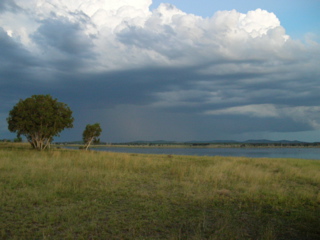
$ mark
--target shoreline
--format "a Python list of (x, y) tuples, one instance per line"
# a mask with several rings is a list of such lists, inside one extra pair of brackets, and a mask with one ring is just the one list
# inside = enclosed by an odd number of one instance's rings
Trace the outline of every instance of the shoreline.
[[(210, 144), (206, 145), (172, 144), (107, 144), (91, 145), (90, 148), (102, 148), (106, 147), (117, 148), (169, 148), (183, 148), (198, 149), (209, 148), (207, 149), (214, 148), (320, 148), (320, 143), (313, 144), (257, 144), (253, 144), (249, 143), (251, 144)], [(84, 146), (83, 145), (83, 144), (63, 144), (60, 146), (80, 147)], [(58, 146), (60, 145), (53, 144), (53, 146)]]

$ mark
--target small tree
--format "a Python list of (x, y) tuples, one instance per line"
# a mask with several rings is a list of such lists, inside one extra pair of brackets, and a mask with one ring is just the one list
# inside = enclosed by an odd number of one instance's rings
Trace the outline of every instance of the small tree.
[(88, 124), (85, 129), (83, 133), (83, 140), (85, 145), (85, 149), (88, 150), (89, 147), (92, 142), (99, 142), (98, 136), (99, 137), (102, 131), (102, 130), (99, 123), (96, 123), (92, 125)]
[(59, 136), (59, 133), (66, 128), (72, 128), (74, 119), (72, 116), (72, 112), (68, 106), (64, 103), (58, 102), (57, 99), (53, 99), (50, 95), (34, 95), (29, 98), (19, 101), (10, 112), (7, 119), (8, 125), (8, 129), (12, 132), (16, 132), (19, 136), (23, 134), (34, 149), (42, 150), (48, 147), (52, 141), (54, 136)]

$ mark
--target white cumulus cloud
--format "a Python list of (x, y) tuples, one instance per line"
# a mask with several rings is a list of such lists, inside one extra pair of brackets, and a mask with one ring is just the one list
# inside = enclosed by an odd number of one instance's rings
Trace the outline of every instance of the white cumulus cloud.
[[(259, 9), (244, 14), (236, 11), (219, 11), (210, 18), (205, 18), (185, 13), (174, 6), (169, 4), (162, 4), (152, 12), (149, 10), (152, 0), (139, 0), (135, 1), (123, 0), (72, 0), (68, 1), (56, 0), (16, 0), (19, 11), (7, 12), (0, 16), (0, 26), (6, 31), (8, 35), (21, 42), (27, 48), (34, 52), (46, 52), (43, 43), (46, 42), (52, 47), (51, 39), (43, 40), (50, 35), (43, 35), (44, 30), (53, 34), (57, 31), (56, 24), (48, 24), (48, 22), (65, 23), (65, 27), (61, 24), (62, 34), (68, 35), (68, 27), (73, 24), (77, 30), (76, 35), (73, 28), (69, 36), (64, 36), (53, 41), (70, 41), (80, 42), (79, 38), (86, 38), (85, 42), (92, 46), (92, 54), (96, 55), (96, 68), (106, 70), (137, 67), (147, 64), (162, 65), (183, 65), (201, 61), (229, 59), (260, 58), (264, 54), (266, 58), (275, 53), (281, 51), (285, 54), (283, 46), (288, 38), (277, 17), (272, 13)], [(33, 36), (40, 37), (42, 44), (37, 47), (39, 41)], [(52, 56), (52, 51), (49, 52), (47, 57)], [(58, 46), (57, 51), (62, 50)]]

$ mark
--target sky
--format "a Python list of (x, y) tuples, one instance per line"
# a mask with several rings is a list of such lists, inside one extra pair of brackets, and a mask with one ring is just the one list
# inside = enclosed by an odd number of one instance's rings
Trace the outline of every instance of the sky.
[(210, 0), (175, 0), (171, 1), (151, 0), (0, 0), (0, 139), (14, 138), (15, 134), (9, 132), (6, 120), (9, 112), (18, 101), (36, 94), (48, 94), (69, 106), (75, 119), (73, 128), (64, 130), (54, 141), (72, 141), (81, 140), (86, 124), (100, 123), (103, 131), (100, 140), (107, 142), (123, 142), (141, 140), (196, 141), (265, 139), (276, 140), (297, 140), (311, 142), (320, 141), (320, 30), (320, 0), (249, 0), (245, 1), (229, 0), (220, 1)]

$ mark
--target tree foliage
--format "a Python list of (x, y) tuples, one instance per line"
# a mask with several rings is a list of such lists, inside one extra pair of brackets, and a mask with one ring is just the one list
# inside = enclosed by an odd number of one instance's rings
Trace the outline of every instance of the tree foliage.
[(91, 125), (89, 124), (87, 125), (83, 133), (83, 140), (85, 144), (85, 149), (87, 150), (92, 142), (99, 142), (98, 136), (99, 137), (102, 131), (102, 130), (99, 123), (96, 123)]
[(53, 98), (49, 95), (34, 95), (24, 100), (20, 100), (9, 113), (9, 117), (7, 118), (8, 128), (11, 132), (16, 132), (19, 136), (23, 134), (34, 149), (42, 150), (48, 147), (52, 141), (54, 136), (59, 136), (59, 133), (66, 128), (72, 128), (74, 119), (72, 116), (72, 112), (68, 106), (64, 103), (56, 101), (58, 100)]

